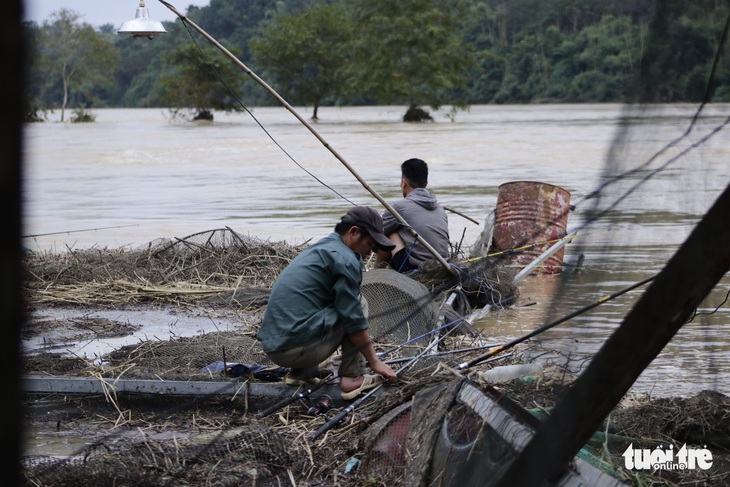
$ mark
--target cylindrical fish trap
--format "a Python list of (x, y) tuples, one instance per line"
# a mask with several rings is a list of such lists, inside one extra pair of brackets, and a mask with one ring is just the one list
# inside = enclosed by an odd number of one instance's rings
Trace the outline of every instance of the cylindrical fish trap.
[[(495, 223), (493, 237), (494, 246), (492, 252), (505, 252), (504, 256), (511, 264), (520, 267), (528, 265), (558, 240), (565, 236), (570, 205), (570, 193), (557, 186), (540, 182), (518, 181), (500, 185), (495, 215)], [(564, 251), (563, 247), (546, 260), (536, 271), (547, 274), (561, 273)]]
[[(438, 317), (438, 305), (425, 285), (391, 269), (374, 269), (364, 274), (361, 289), (362, 295), (367, 299), (369, 311), (368, 320), (371, 338), (378, 343), (396, 345), (406, 342), (425, 334), (433, 329)], [(410, 356), (414, 355), (428, 344), (433, 337), (425, 336), (404, 347), (401, 351), (402, 355)]]

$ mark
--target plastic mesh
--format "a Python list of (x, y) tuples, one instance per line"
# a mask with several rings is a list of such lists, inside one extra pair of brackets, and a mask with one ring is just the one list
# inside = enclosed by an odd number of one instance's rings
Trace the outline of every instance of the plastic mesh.
[[(461, 392), (462, 396), (449, 405), (443, 417), (432, 412), (440, 407), (434, 402), (424, 402), (418, 396), (385, 414), (363, 434), (367, 445), (363, 459), (363, 469), (368, 478), (376, 479), (386, 485), (410, 484), (416, 478), (424, 485), (488, 485), (491, 478), (498, 478), (518, 453), (519, 447), (532, 437), (533, 427), (526, 425), (529, 414), (511, 402), (505, 403), (488, 395)], [(588, 445), (576, 456), (599, 470), (576, 473), (584, 481), (604, 474), (605, 485), (623, 485), (618, 479), (618, 474), (611, 464), (618, 464), (627, 438), (614, 438), (611, 442), (597, 432), (595, 441), (602, 441), (602, 448)], [(428, 449), (428, 470), (414, 470), (413, 465), (422, 449)], [(439, 398), (450, 395), (442, 387), (436, 394)], [(427, 431), (434, 431), (435, 435), (429, 435)]]
[[(362, 294), (368, 300), (370, 333), (374, 340), (383, 343), (391, 342), (395, 344), (400, 344), (424, 334), (433, 329), (437, 319), (438, 305), (434, 300), (432, 295), (424, 285), (404, 275), (389, 269), (375, 269), (364, 274), (361, 290)], [(412, 343), (411, 352), (415, 351), (415, 347), (422, 347), (428, 344), (429, 338), (425, 337)]]

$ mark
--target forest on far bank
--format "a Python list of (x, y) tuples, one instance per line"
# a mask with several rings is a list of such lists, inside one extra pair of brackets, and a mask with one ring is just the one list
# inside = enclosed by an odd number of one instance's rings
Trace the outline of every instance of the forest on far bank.
[[(412, 108), (450, 106), (462, 108), (475, 104), (646, 102), (656, 103), (713, 101), (730, 102), (730, 50), (725, 39), (730, 13), (729, 0), (475, 0), (300, 0), (212, 0), (207, 7), (189, 7), (185, 15), (223, 45), (292, 104), (317, 108), (335, 105), (394, 104)], [(95, 28), (81, 21), (83, 13), (62, 9), (41, 24), (25, 22), (29, 62), (26, 87), (29, 113), (41, 121), (44, 110), (79, 110), (108, 107), (173, 107), (198, 115), (206, 111), (241, 109), (239, 102), (249, 106), (267, 106), (276, 102), (267, 92), (201, 36), (180, 21), (163, 23), (167, 33), (151, 41), (117, 34), (118, 24)]]

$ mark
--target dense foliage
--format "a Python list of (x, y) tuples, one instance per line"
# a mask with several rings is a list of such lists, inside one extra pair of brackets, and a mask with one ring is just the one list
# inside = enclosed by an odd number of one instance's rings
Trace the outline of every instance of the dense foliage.
[[(209, 7), (190, 7), (186, 15), (295, 105), (325, 106), (333, 104), (387, 103), (408, 106), (429, 106), (497, 103), (650, 101), (655, 102), (697, 102), (705, 97), (714, 60), (730, 10), (728, 0), (698, 0), (693, 2), (637, 0), (296, 0), (211, 0)], [(191, 38), (209, 54), (207, 41), (194, 31), (190, 35), (181, 21), (164, 24), (169, 33), (151, 42), (114, 34), (116, 28), (109, 24), (95, 30), (77, 20), (73, 12), (66, 11), (41, 24), (25, 23), (32, 52), (28, 87), (30, 108), (127, 107), (169, 106), (196, 109), (237, 109), (235, 101), (217, 74), (244, 104), (255, 106), (275, 103), (269, 94), (228, 61), (214, 57), (214, 71)], [(709, 91), (714, 101), (730, 101), (730, 61), (726, 43)], [(77, 59), (75, 79), (63, 71), (63, 59)], [(62, 32), (77, 34), (71, 46), (62, 37)], [(82, 51), (96, 56), (92, 62), (79, 55)], [(644, 83), (632, 84), (640, 73)], [(196, 86), (206, 93), (195, 93)]]

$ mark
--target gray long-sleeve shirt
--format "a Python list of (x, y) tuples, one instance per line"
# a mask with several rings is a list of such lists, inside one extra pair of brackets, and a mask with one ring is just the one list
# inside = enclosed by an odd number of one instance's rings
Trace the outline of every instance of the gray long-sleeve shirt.
[[(437, 198), (424, 188), (415, 188), (406, 197), (392, 204), (393, 209), (404, 218), (413, 229), (445, 259), (449, 257), (449, 242), (448, 219), (444, 208), (438, 203)], [(409, 261), (415, 265), (420, 265), (425, 261), (435, 257), (421, 244), (417, 242), (414, 247), (415, 237), (388, 211), (384, 211), (383, 216), (384, 229), (386, 236), (397, 231), (405, 243), (407, 253), (413, 247)]]

